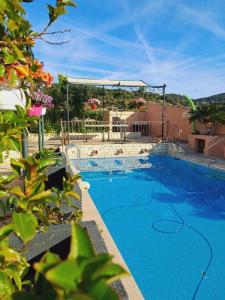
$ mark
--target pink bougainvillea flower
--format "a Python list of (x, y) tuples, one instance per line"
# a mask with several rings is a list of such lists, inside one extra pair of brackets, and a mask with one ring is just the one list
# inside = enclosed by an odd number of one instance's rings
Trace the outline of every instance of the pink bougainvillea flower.
[(43, 93), (41, 90), (37, 90), (36, 92), (33, 92), (32, 97), (32, 103), (36, 105), (42, 105), (44, 107), (49, 108), (53, 108), (54, 106), (53, 102), (53, 98), (52, 97), (48, 95)]

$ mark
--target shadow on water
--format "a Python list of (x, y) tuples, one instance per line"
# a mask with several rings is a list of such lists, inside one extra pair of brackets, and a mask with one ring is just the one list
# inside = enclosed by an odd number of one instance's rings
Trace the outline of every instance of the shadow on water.
[[(170, 192), (154, 193), (154, 199), (159, 202), (179, 204), (186, 204), (194, 209), (190, 212), (190, 214), (197, 217), (215, 220), (225, 220), (225, 181), (223, 180), (224, 176), (224, 172), (217, 172), (217, 179), (211, 176), (212, 171), (208, 167), (196, 165), (182, 161), (175, 161), (174, 159), (163, 157), (162, 161), (155, 163), (153, 159), (153, 164), (152, 168), (143, 171), (142, 180), (152, 181), (153, 180), (160, 181), (161, 185), (165, 186)], [(219, 173), (220, 177), (218, 177)]]
[(197, 217), (213, 220), (224, 220), (225, 222), (225, 212), (212, 211), (208, 210), (207, 211), (199, 210), (195, 210), (188, 214), (196, 217)]
[(217, 191), (218, 192), (211, 193), (207, 193), (207, 192), (197, 195), (189, 195), (187, 198), (187, 203), (195, 209), (191, 214), (202, 218), (213, 219), (218, 219), (222, 220), (223, 218), (225, 221), (225, 198), (222, 194), (221, 192)]
[(182, 203), (186, 201), (185, 197), (183, 196), (185, 195), (173, 195), (169, 193), (155, 193), (154, 195), (154, 199), (160, 202), (171, 203), (169, 202), (176, 203)]
[(166, 203), (183, 204), (188, 204), (193, 210), (187, 213), (191, 215), (202, 218), (210, 219), (215, 220), (225, 220), (225, 197), (219, 192), (211, 193), (207, 192), (200, 193), (192, 193), (194, 194), (188, 193), (182, 195), (176, 194), (175, 195), (168, 193), (155, 193), (153, 198), (157, 201)]

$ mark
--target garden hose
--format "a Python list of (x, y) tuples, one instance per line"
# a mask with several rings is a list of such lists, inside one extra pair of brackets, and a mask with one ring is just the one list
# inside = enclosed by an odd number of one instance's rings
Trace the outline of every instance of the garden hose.
[[(191, 300), (195, 300), (202, 284), (203, 280), (206, 276), (210, 267), (213, 257), (213, 250), (210, 242), (204, 234), (193, 226), (186, 224), (183, 218), (178, 212), (174, 206), (171, 200), (169, 200), (169, 201), (171, 208), (174, 212), (178, 220), (164, 219), (159, 219), (155, 221), (152, 223), (152, 227), (154, 230), (163, 234), (175, 234), (179, 232), (186, 227), (187, 228), (193, 232), (195, 232), (205, 243), (209, 250), (209, 258), (205, 267), (201, 274), (201, 277), (198, 282), (194, 290)], [(108, 209), (104, 211), (101, 215), (103, 217), (114, 210), (125, 208), (136, 208), (146, 206), (154, 199), (154, 193), (158, 184), (156, 184), (152, 190), (151, 196), (150, 200), (147, 201), (141, 204), (127, 205), (116, 206)], [(171, 223), (179, 225), (176, 229), (171, 231), (167, 230), (162, 230), (157, 227), (160, 223), (167, 223)], [(160, 170), (158, 183), (161, 184), (161, 182), (162, 170), (165, 169), (161, 167)], [(188, 194), (185, 199), (186, 199), (186, 203), (188, 200)]]
[[(152, 201), (153, 197), (154, 190), (153, 188), (150, 199), (147, 201), (143, 203), (139, 204), (127, 205), (115, 206), (110, 208), (106, 210), (102, 213), (101, 214), (102, 218), (103, 217), (107, 214), (114, 210), (125, 208), (136, 208), (146, 206)], [(156, 183), (155, 188), (157, 185)]]

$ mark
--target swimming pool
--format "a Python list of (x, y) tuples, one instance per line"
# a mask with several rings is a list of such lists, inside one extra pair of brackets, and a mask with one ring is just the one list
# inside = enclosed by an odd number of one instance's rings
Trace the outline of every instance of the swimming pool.
[[(148, 167), (124, 170), (98, 171), (98, 166), (102, 162), (96, 159), (97, 167), (95, 164), (96, 171), (81, 172), (83, 178), (91, 184), (90, 193), (96, 205), (138, 285), (145, 299), (160, 300), (184, 300), (188, 299), (211, 300), (225, 300), (225, 173), (214, 171), (210, 168), (205, 167), (164, 155), (151, 155), (142, 163)], [(129, 159), (132, 165), (132, 158)]]

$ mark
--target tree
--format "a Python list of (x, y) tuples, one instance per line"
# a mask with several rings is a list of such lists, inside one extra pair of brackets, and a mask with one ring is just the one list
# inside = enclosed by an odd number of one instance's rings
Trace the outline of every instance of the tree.
[(202, 123), (210, 123), (214, 124), (219, 123), (217, 124), (225, 123), (225, 113), (223, 109), (222, 111), (220, 105), (213, 104), (211, 103), (208, 104), (204, 103), (200, 103), (196, 108), (196, 110), (191, 110), (189, 114), (190, 115), (189, 120), (190, 121), (198, 121)]

